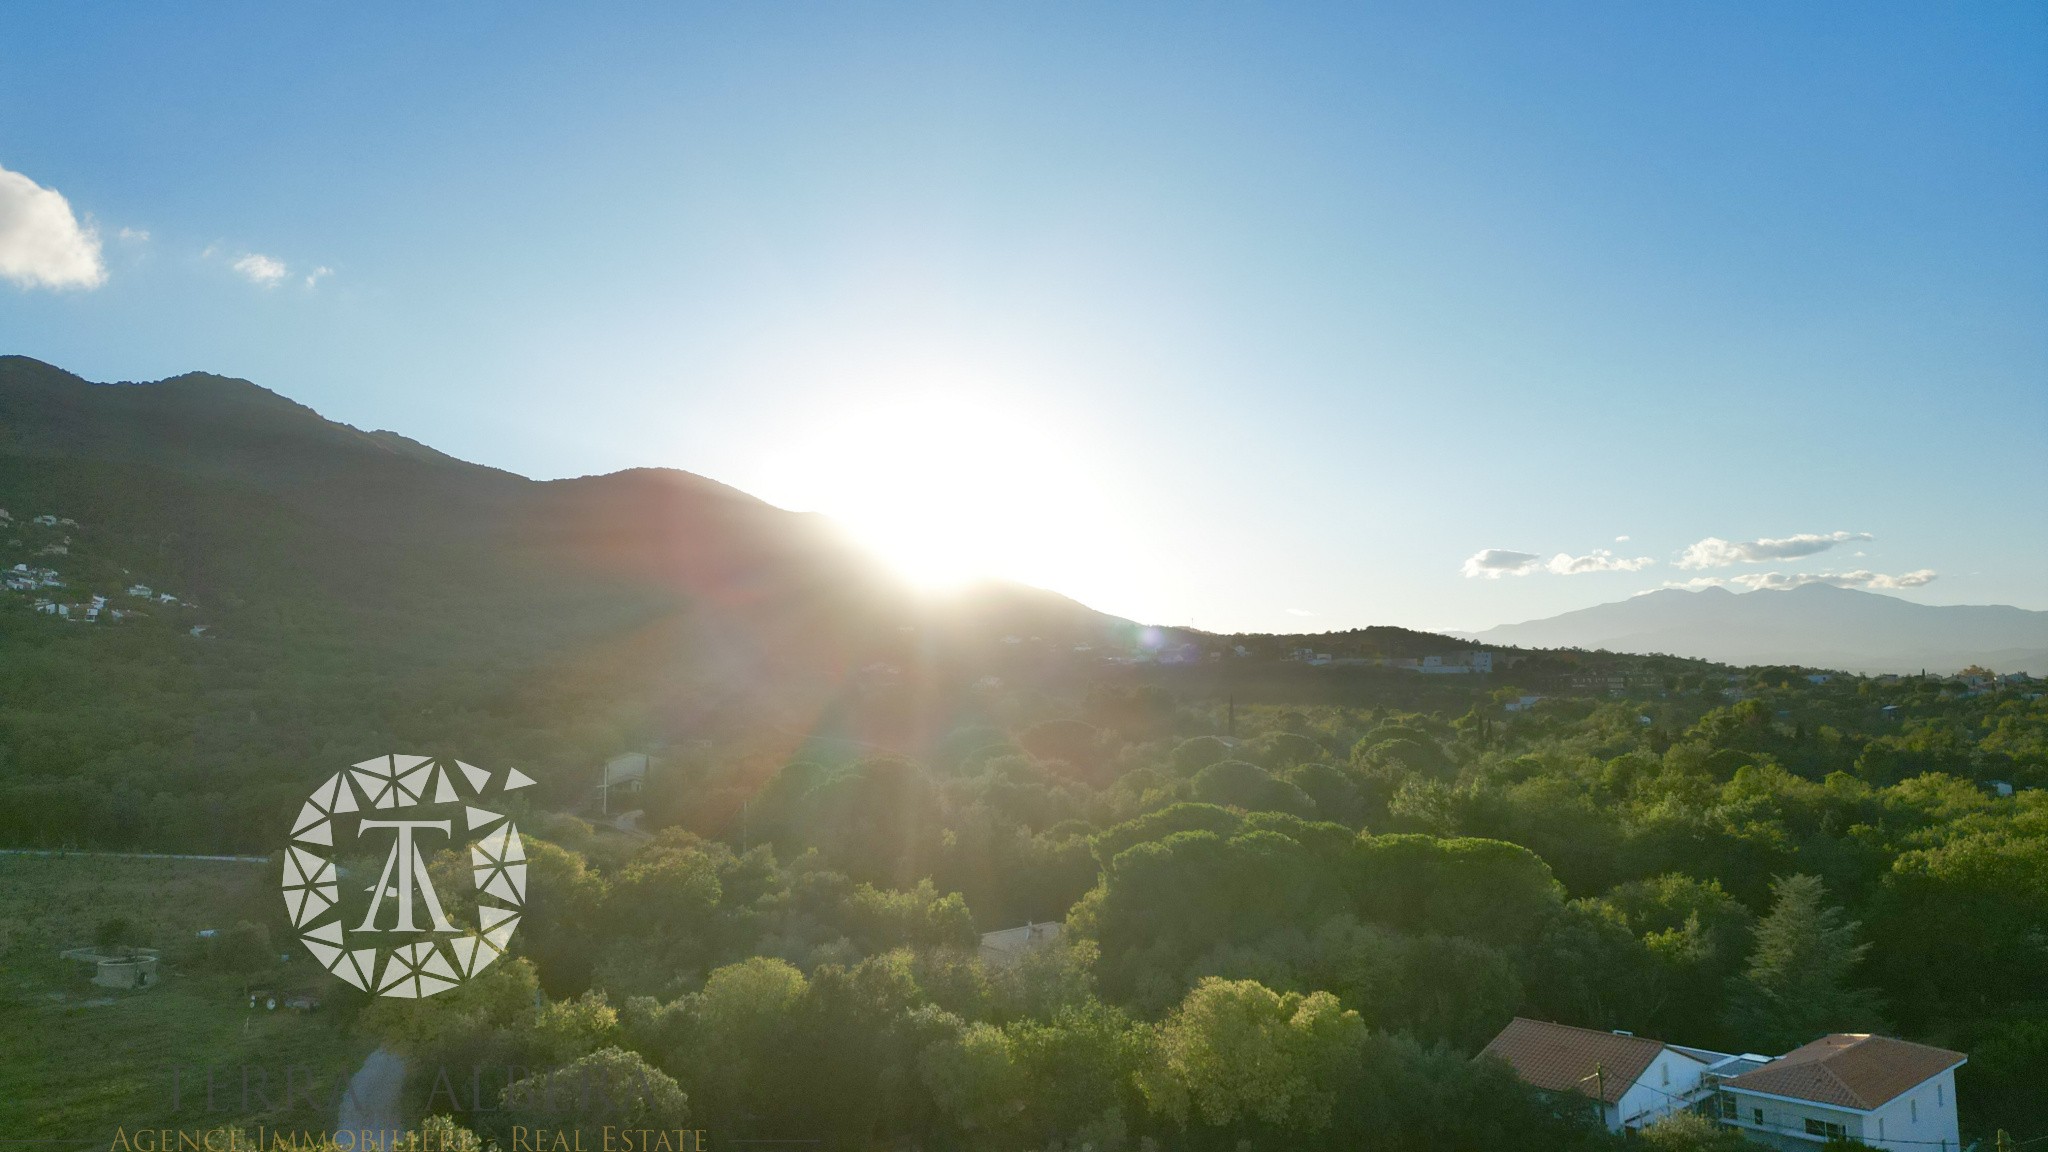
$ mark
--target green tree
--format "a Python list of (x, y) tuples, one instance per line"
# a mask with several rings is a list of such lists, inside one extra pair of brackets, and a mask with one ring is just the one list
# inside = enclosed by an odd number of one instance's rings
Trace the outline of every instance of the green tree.
[(1874, 991), (1849, 984), (1869, 945), (1856, 941), (1859, 927), (1839, 906), (1827, 906), (1825, 884), (1815, 875), (1793, 875), (1774, 882), (1774, 907), (1756, 926), (1755, 946), (1745, 971), (1731, 982), (1728, 1021), (1731, 1031), (1764, 1052), (1786, 1050), (1830, 1032), (1874, 1030), (1878, 1024), (1878, 998)]
[(1638, 1137), (1643, 1146), (1651, 1152), (1752, 1152), (1757, 1147), (1738, 1131), (1694, 1112), (1682, 1111), (1673, 1113), (1640, 1131)]
[(94, 946), (102, 953), (112, 954), (145, 943), (146, 939), (140, 929), (128, 917), (115, 916), (103, 920), (95, 927)]
[(1255, 1122), (1283, 1130), (1313, 1132), (1328, 1126), (1339, 1086), (1347, 1077), (1366, 1029), (1357, 1014), (1343, 1009), (1335, 996), (1325, 992), (1279, 994), (1256, 982), (1205, 978), (1157, 1030), (1151, 1056), (1138, 1070), (1138, 1085), (1154, 1108), (1184, 1127), (1195, 1121), (1210, 1127), (1241, 1128)]
[(1315, 811), (1315, 803), (1299, 787), (1276, 778), (1263, 768), (1245, 761), (1226, 760), (1214, 763), (1198, 772), (1192, 780), (1195, 797), (1202, 802), (1249, 811), (1276, 811), (1310, 817)]
[(552, 1070), (515, 1081), (500, 1092), (501, 1112), (486, 1114), (490, 1132), (498, 1136), (500, 1147), (509, 1147), (513, 1128), (546, 1128), (557, 1132), (581, 1134), (588, 1147), (604, 1147), (605, 1130), (675, 1130), (685, 1127), (690, 1115), (688, 1097), (676, 1081), (631, 1051), (609, 1046)]
[(278, 955), (273, 947), (267, 926), (245, 920), (238, 922), (215, 938), (212, 953), (213, 962), (224, 971), (246, 975), (268, 970), (276, 964)]

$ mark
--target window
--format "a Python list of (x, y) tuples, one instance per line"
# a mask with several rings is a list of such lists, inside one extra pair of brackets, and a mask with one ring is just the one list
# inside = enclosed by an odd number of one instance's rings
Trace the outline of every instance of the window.
[(1885, 1137), (1885, 1122), (1884, 1118), (1880, 1116), (1877, 1120), (1877, 1137), (1881, 1142)]
[(1668, 1063), (1659, 1065), (1660, 1077), (1660, 1084), (1668, 1086), (1670, 1082), (1670, 1067)]
[(1721, 1118), (1731, 1120), (1735, 1119), (1740, 1115), (1736, 1100), (1732, 1093), (1722, 1092), (1717, 1093), (1718, 1114)]
[(1917, 1098), (1909, 1100), (1909, 1115), (1912, 1122), (1917, 1124)]
[(1764, 1125), (1764, 1111), (1761, 1107), (1752, 1109), (1753, 1124), (1760, 1127)]
[(1941, 1106), (1945, 1103), (1944, 1098), (1944, 1086), (1937, 1083), (1937, 1106)]
[(1846, 1129), (1842, 1124), (1809, 1118), (1804, 1121), (1805, 1130), (1808, 1135), (1818, 1136), (1828, 1139), (1846, 1139)]

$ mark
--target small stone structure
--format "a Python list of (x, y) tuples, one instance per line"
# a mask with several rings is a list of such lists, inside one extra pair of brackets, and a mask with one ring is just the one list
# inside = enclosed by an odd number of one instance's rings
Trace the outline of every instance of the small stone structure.
[(104, 953), (95, 948), (78, 948), (61, 952), (63, 958), (94, 964), (95, 971), (92, 981), (95, 985), (116, 989), (130, 990), (154, 987), (159, 979), (159, 952), (149, 948), (127, 948)]

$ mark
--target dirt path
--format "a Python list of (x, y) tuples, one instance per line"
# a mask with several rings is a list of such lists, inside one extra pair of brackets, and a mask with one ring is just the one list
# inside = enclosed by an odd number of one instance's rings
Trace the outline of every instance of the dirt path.
[(371, 1053), (351, 1080), (342, 1100), (336, 1123), (336, 1133), (351, 1132), (357, 1134), (353, 1145), (358, 1150), (376, 1149), (385, 1152), (397, 1146), (405, 1134), (400, 1108), (405, 1064), (403, 1058), (387, 1048), (381, 1047)]

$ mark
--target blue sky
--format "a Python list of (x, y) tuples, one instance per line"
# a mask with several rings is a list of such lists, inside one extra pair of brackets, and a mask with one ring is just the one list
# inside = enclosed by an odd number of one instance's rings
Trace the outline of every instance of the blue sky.
[(7, 5), (0, 20), (0, 289), (0, 345), (99, 379), (154, 379), (196, 368), (247, 377), (357, 426), (392, 428), (460, 456), (540, 477), (673, 465), (840, 517), (911, 570), (937, 577), (991, 569), (1150, 621), (1226, 629), (1320, 630), (1374, 623), (1476, 629), (1694, 581), (1854, 583), (1930, 603), (2048, 603), (2048, 12), (2038, 4), (1427, 5), (246, 6)]

